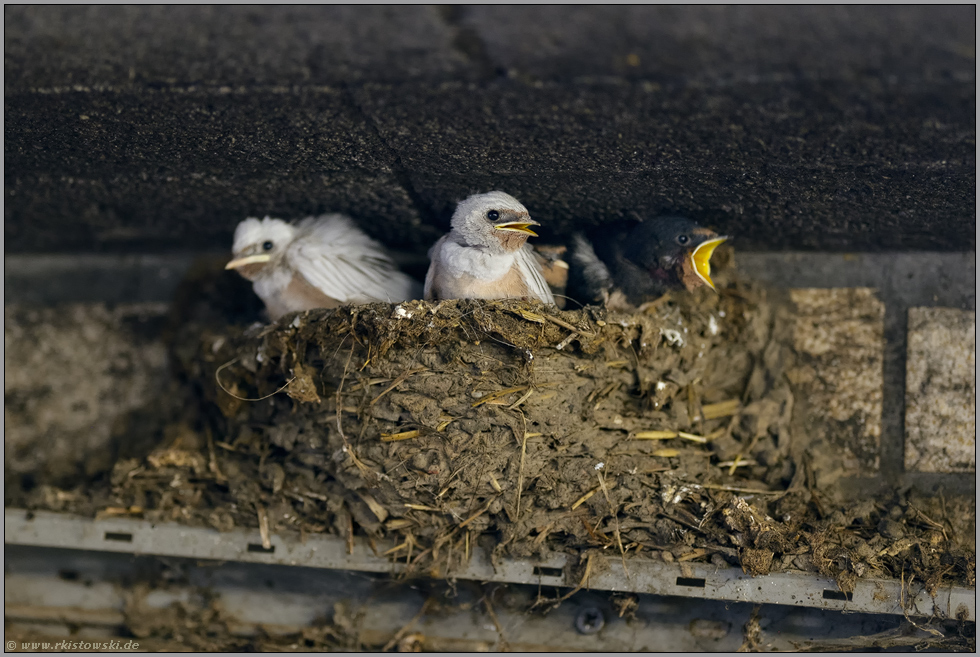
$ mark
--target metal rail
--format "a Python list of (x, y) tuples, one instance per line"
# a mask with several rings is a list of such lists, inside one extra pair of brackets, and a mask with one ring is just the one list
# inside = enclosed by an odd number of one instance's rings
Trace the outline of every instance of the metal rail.
[[(363, 539), (355, 540), (350, 554), (345, 539), (329, 535), (297, 536), (272, 535), (270, 549), (263, 548), (258, 530), (238, 529), (228, 532), (124, 518), (95, 519), (51, 512), (5, 509), (4, 540), (7, 544), (211, 560), (244, 562), (398, 574), (406, 566), (378, 555), (390, 545), (379, 545), (377, 555)], [(593, 567), (587, 583), (589, 589), (804, 607), (853, 612), (976, 620), (975, 590), (963, 587), (943, 587), (933, 599), (919, 582), (911, 587), (892, 580), (858, 579), (853, 593), (842, 594), (832, 579), (800, 572), (789, 572), (753, 577), (737, 569), (685, 563), (670, 564), (635, 558), (626, 560), (629, 573), (624, 572), (622, 560), (617, 556), (602, 557), (603, 563)], [(479, 581), (563, 587), (575, 587), (579, 582), (571, 571), (572, 560), (566, 555), (557, 553), (539, 561), (504, 559), (493, 565), (486, 550), (475, 548), (466, 567), (450, 572), (446, 577)]]

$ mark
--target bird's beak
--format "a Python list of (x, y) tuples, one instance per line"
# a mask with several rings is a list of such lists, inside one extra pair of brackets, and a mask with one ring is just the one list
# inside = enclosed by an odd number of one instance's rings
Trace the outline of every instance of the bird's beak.
[(697, 246), (691, 253), (691, 261), (695, 272), (702, 281), (714, 290), (717, 290), (710, 277), (710, 259), (715, 249), (722, 243), (727, 241), (728, 237), (724, 236), (711, 239), (704, 242)]
[(534, 225), (541, 225), (537, 222), (532, 220), (526, 220), (528, 221), (512, 222), (494, 225), (495, 229), (500, 230), (516, 232), (527, 234), (531, 236), (539, 236), (535, 232), (530, 229), (529, 226)]
[(271, 255), (262, 253), (264, 254), (257, 254), (235, 259), (229, 262), (225, 267), (226, 270), (236, 269), (248, 265), (268, 262), (271, 258)]

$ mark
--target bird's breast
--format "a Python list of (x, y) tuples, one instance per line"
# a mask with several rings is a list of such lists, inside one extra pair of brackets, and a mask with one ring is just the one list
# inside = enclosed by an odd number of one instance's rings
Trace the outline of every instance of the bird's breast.
[(440, 264), (452, 275), (458, 277), (466, 275), (486, 281), (496, 281), (507, 275), (508, 271), (513, 268), (516, 260), (516, 254), (494, 254), (483, 248), (461, 245), (453, 242), (447, 241), (443, 247)]
[(466, 298), (489, 299), (519, 298), (529, 296), (529, 288), (521, 273), (519, 268), (515, 262), (502, 276), (495, 280), (488, 280), (463, 273), (455, 277), (450, 285), (452, 289), (449, 298)]

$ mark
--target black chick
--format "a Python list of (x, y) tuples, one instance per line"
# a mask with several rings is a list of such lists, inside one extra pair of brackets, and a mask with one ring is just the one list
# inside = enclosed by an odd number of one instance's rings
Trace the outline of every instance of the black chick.
[(625, 308), (653, 300), (671, 289), (693, 290), (702, 285), (714, 286), (710, 276), (710, 257), (715, 248), (727, 239), (687, 218), (674, 216), (666, 216), (644, 221), (626, 220), (594, 228), (587, 236), (578, 233), (573, 240), (572, 268), (569, 275), (569, 289), (572, 297), (588, 303), (602, 303), (611, 307)]

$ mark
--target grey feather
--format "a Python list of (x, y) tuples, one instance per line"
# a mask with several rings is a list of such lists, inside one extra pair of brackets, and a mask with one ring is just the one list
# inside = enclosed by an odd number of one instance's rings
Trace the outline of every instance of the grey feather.
[(613, 278), (607, 266), (597, 256), (590, 242), (582, 234), (577, 234), (573, 237), (574, 247), (572, 257), (575, 264), (579, 266), (586, 283), (590, 290), (598, 296), (603, 292), (609, 293), (613, 285)]

